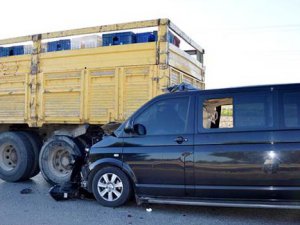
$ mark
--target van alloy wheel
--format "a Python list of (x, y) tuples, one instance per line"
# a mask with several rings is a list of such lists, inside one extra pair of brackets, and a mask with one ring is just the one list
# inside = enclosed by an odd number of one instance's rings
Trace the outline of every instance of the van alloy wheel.
[(121, 180), (116, 174), (110, 173), (104, 173), (99, 180), (98, 185), (98, 191), (100, 196), (107, 201), (115, 201), (121, 197), (123, 190), (123, 184)]
[(91, 173), (95, 174), (92, 179), (90, 184), (92, 187), (92, 191), (95, 197), (100, 204), (104, 206), (111, 207), (117, 207), (122, 205), (126, 203), (130, 197), (132, 193), (132, 188), (128, 176), (119, 168), (111, 166), (112, 167), (105, 167)]

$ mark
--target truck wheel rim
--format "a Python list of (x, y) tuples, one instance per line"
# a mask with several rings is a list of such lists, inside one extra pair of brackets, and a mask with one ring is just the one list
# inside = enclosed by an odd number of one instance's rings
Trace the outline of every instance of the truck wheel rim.
[(70, 174), (72, 170), (72, 168), (71, 164), (73, 160), (72, 156), (71, 155), (67, 150), (63, 149), (57, 149), (53, 151), (53, 152), (49, 162), (52, 170), (57, 176), (62, 177), (63, 177)]
[(5, 170), (7, 171), (11, 171), (12, 170), (17, 166), (18, 158), (16, 150), (12, 145), (5, 145), (0, 147), (0, 167)]
[(115, 201), (118, 199), (119, 199), (123, 192), (123, 184), (121, 180), (116, 174), (110, 173), (106, 173), (102, 175), (98, 182), (97, 186), (99, 195), (105, 200), (110, 202)]

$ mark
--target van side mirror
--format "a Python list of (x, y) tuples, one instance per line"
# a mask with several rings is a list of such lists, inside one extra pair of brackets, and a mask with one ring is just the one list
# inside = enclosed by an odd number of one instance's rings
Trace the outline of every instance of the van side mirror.
[(124, 128), (124, 132), (127, 133), (134, 133), (138, 135), (146, 135), (146, 129), (144, 125), (140, 124), (134, 124), (134, 126), (132, 121), (128, 121), (125, 126)]
[(140, 124), (135, 124), (133, 127), (134, 133), (138, 134), (139, 135), (146, 135), (147, 131), (146, 133), (146, 129), (144, 125)]
[(124, 128), (124, 132), (127, 133), (133, 133), (134, 131), (133, 124), (134, 123), (130, 120), (129, 119)]

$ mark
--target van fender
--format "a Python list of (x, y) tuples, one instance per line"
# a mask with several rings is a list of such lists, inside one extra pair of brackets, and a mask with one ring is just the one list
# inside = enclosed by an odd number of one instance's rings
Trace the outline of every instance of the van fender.
[(135, 189), (135, 185), (137, 181), (136, 177), (133, 171), (130, 166), (126, 163), (122, 162), (123, 161), (118, 159), (112, 158), (103, 158), (105, 159), (100, 159), (89, 165), (89, 170), (90, 172), (88, 176), (88, 190), (91, 190), (92, 179), (99, 169), (110, 166), (118, 167), (120, 169), (128, 176), (132, 184), (134, 189)]

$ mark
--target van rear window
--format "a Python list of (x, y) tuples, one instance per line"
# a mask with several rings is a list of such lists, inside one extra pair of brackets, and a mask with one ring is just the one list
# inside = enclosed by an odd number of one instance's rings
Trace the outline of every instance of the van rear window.
[(203, 128), (207, 129), (224, 128), (241, 128), (239, 129), (248, 128), (253, 128), (257, 129), (260, 128), (273, 127), (273, 115), (272, 108), (271, 95), (267, 93), (244, 93), (236, 95), (231, 98), (217, 98), (207, 99), (203, 101)]

